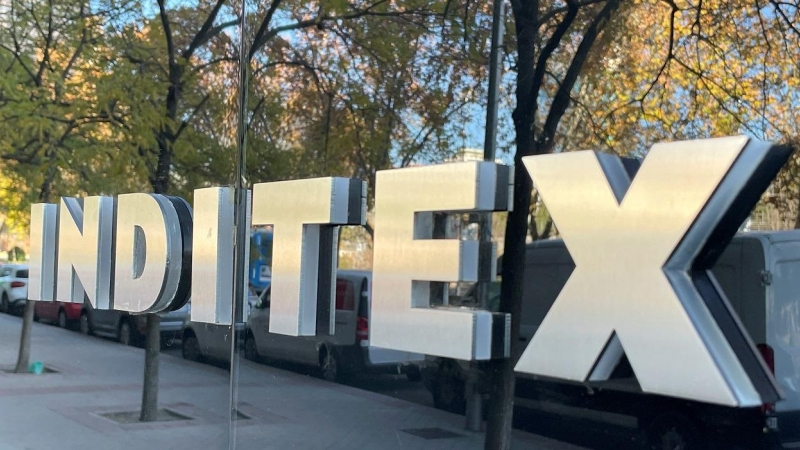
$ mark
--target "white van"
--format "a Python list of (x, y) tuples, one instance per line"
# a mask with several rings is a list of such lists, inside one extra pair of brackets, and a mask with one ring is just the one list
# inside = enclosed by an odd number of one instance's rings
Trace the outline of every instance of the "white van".
[[(730, 303), (774, 374), (785, 399), (777, 403), (756, 408), (736, 409), (642, 393), (628, 362), (624, 357), (609, 381), (580, 383), (542, 379), (522, 374), (517, 374), (516, 406), (537, 413), (595, 422), (630, 430), (631, 434), (645, 439), (650, 449), (692, 449), (707, 448), (713, 444), (726, 448), (758, 449), (765, 448), (800, 448), (800, 230), (783, 232), (737, 234), (712, 269)], [(546, 240), (529, 244), (527, 249), (520, 336), (520, 341), (529, 342), (574, 269), (573, 262), (562, 240)], [(435, 358), (422, 372), (437, 407), (457, 411), (464, 409), (463, 387), (466, 376), (465, 363)], [(518, 354), (525, 349), (522, 342), (517, 348)], [(498, 297), (499, 288), (490, 291)]]

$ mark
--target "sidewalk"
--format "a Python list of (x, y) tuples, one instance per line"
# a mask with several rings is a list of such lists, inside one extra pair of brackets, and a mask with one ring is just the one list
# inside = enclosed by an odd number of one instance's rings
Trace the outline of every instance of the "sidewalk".
[[(238, 411), (243, 416), (230, 427), (228, 419), (230, 377), (226, 370), (210, 365), (189, 362), (170, 355), (161, 355), (159, 405), (186, 418), (147, 424), (139, 423), (119, 424), (100, 415), (112, 412), (135, 411), (139, 408), (144, 354), (142, 349), (122, 346), (115, 342), (35, 323), (32, 338), (32, 361), (41, 361), (59, 372), (39, 375), (0, 373), (0, 450), (104, 449), (227, 449), (229, 436), (235, 439), (237, 449), (483, 449), (483, 434), (463, 431), (463, 417), (386, 396), (242, 360), (238, 382)], [(16, 360), (21, 319), (0, 313), (0, 369), (10, 369)], [(580, 448), (527, 433), (516, 433), (514, 449), (576, 450)]]

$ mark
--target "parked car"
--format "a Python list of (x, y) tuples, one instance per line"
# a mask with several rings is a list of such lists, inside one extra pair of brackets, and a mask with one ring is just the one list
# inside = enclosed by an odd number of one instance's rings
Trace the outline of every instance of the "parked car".
[(20, 264), (5, 264), (0, 269), (0, 312), (11, 313), (21, 311), (24, 307), (27, 298), (28, 290), (28, 265)]
[[(248, 292), (248, 300), (245, 306), (244, 321), (237, 323), (235, 327), (236, 333), (231, 333), (231, 325), (226, 325), (192, 322), (188, 314), (184, 321), (182, 339), (182, 355), (186, 360), (198, 361), (205, 358), (225, 361), (230, 360), (232, 341), (235, 337), (241, 345), (245, 329), (245, 321), (259, 300), (259, 296), (251, 285)], [(267, 290), (269, 285), (267, 282)]]
[[(89, 303), (85, 301), (79, 317), (80, 329), (82, 333), (114, 338), (124, 345), (134, 345), (141, 342), (147, 331), (146, 315), (142, 314), (133, 315), (127, 312), (114, 310), (101, 310), (92, 308)], [(160, 319), (160, 328), (162, 341), (169, 341), (181, 338), (184, 319), (189, 315), (190, 303), (177, 310), (163, 313), (159, 313)]]
[(84, 307), (83, 303), (56, 302), (40, 301), (35, 302), (34, 316), (34, 320), (39, 321), (44, 321), (56, 324), (63, 329), (79, 322)]
[(269, 322), (271, 288), (265, 290), (248, 318), (245, 336), (245, 357), (252, 359), (263, 357), (269, 359), (282, 360), (319, 367), (325, 380), (334, 381), (344, 374), (361, 373), (405, 373), (411, 381), (420, 381), (421, 375), (418, 366), (413, 363), (424, 359), (422, 355), (370, 346), (368, 338), (369, 326), (369, 311), (371, 299), (371, 273), (366, 271), (339, 270), (336, 276), (335, 301), (335, 321), (334, 334), (305, 337), (294, 337), (268, 332)]
[[(753, 448), (781, 448), (781, 440), (786, 448), (800, 448), (800, 230), (768, 233), (744, 233), (735, 237), (720, 257), (712, 271), (776, 380), (785, 398), (777, 403), (753, 408), (732, 408), (643, 393), (627, 360), (624, 356), (608, 381), (577, 383), (517, 373), (515, 406), (529, 412), (597, 423), (607, 427), (621, 427), (634, 436), (644, 436), (650, 448), (658, 449)], [(529, 342), (574, 269), (573, 262), (562, 240), (537, 241), (527, 246), (520, 333), (520, 342)], [(425, 386), (431, 391), (436, 408), (463, 413), (465, 406), (465, 383), (468, 373), (468, 363), (442, 358), (432, 358), (423, 368)], [(490, 292), (489, 304), (497, 304), (499, 292), (496, 288)], [(526, 345), (518, 345), (514, 359), (519, 357)]]

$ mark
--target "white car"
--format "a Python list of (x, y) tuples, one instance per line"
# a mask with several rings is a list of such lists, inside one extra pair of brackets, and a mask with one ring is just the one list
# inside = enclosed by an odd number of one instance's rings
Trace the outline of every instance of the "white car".
[(18, 264), (8, 264), (0, 267), (0, 312), (8, 313), (18, 311), (22, 309), (27, 299), (28, 291), (28, 265)]

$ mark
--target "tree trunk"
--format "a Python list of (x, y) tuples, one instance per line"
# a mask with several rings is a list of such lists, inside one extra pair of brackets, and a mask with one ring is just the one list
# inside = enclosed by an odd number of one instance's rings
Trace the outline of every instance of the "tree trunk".
[(30, 346), (31, 330), (34, 314), (34, 302), (30, 300), (26, 300), (23, 316), (22, 327), (18, 357), (14, 373), (24, 373), (28, 372), (30, 361)]
[[(30, 362), (30, 354), (31, 332), (35, 309), (35, 301), (26, 300), (22, 320), (22, 324), (18, 357), (14, 372), (17, 373), (27, 373)], [(57, 172), (56, 150), (51, 149), (48, 155), (48, 165), (45, 178), (40, 188), (38, 200), (43, 203), (48, 203), (51, 195), (53, 181)]]
[(145, 422), (156, 421), (158, 416), (158, 378), (160, 346), (160, 319), (157, 314), (151, 313), (146, 315), (147, 331), (146, 335), (144, 375), (140, 421)]
[[(160, 346), (160, 319), (158, 315), (151, 313), (146, 315), (146, 323), (147, 329), (145, 341), (145, 357), (140, 422), (156, 421), (158, 417), (158, 393), (159, 389), (158, 380)], [(171, 125), (166, 125), (161, 128), (155, 137), (158, 143), (158, 156), (155, 171), (150, 178), (154, 194), (166, 194), (169, 189), (169, 179), (173, 146), (174, 146), (175, 136)], [(177, 65), (173, 64), (174, 55), (170, 55), (170, 85), (167, 96), (166, 115), (170, 120), (174, 120), (177, 115), (177, 107), (181, 92), (181, 84), (182, 72)]]
[[(145, 357), (140, 422), (156, 421), (158, 408), (158, 389), (159, 356), (161, 344), (160, 339), (160, 317), (154, 313), (146, 314), (146, 323), (147, 329), (145, 341)], [(169, 169), (171, 156), (164, 146), (160, 148), (157, 173), (152, 180), (154, 192), (158, 194), (165, 194), (169, 185)]]
[(170, 181), (169, 177), (171, 165), (171, 149), (172, 143), (167, 140), (171, 139), (166, 131), (156, 139), (159, 141), (158, 149), (159, 147), (155, 172), (151, 177), (151, 184), (154, 193), (166, 193), (169, 188)]
[[(162, 126), (157, 132), (155, 137), (158, 144), (158, 152), (155, 173), (151, 175), (151, 183), (154, 193), (165, 194), (169, 191), (171, 164), (175, 143), (178, 137), (173, 127), (178, 117), (178, 106), (182, 97), (182, 79), (184, 70), (182, 65), (171, 62), (169, 72), (170, 85), (168, 89), (166, 101), (166, 116), (169, 120), (169, 123)], [(170, 56), (170, 61), (173, 61), (173, 56)]]
[(510, 336), (512, 357), (489, 362), (492, 378), (490, 407), (485, 444), (487, 450), (510, 450), (515, 380), (514, 368), (518, 352), (522, 296), (522, 281), (525, 269), (525, 240), (528, 229), (527, 222), (531, 200), (533, 184), (522, 162), (524, 156), (550, 153), (553, 149), (556, 130), (570, 102), (570, 93), (596, 40), (620, 5), (621, 0), (608, 0), (587, 27), (550, 106), (546, 120), (537, 139), (534, 121), (537, 116), (538, 100), (549, 57), (558, 49), (577, 13), (577, 2), (568, 2), (569, 10), (542, 50), (537, 54), (537, 35), (539, 27), (539, 0), (512, 1), (517, 39), (518, 65), (516, 93), (516, 106), (513, 116), (517, 146), (515, 157), (515, 179), (513, 211), (508, 214), (502, 270), (500, 312), (512, 314)]
[(796, 229), (800, 229), (800, 186), (798, 186), (797, 193), (797, 205), (794, 228)]
[(500, 311), (512, 314), (510, 337), (512, 358), (490, 360), (488, 367), (491, 380), (485, 443), (485, 450), (509, 450), (511, 446), (515, 382), (514, 367), (516, 363), (515, 350), (519, 342), (521, 309), (522, 279), (524, 272), (525, 250), (525, 241), (527, 233), (528, 208), (531, 198), (532, 182), (518, 156), (515, 167), (514, 208), (508, 215), (505, 237), (505, 247), (502, 266), (502, 274)]
[(490, 396), (484, 449), (489, 450), (507, 450), (511, 449), (515, 380), (514, 369), (519, 341), (522, 294), (522, 278), (525, 267), (525, 242), (527, 234), (533, 184), (522, 162), (522, 157), (532, 154), (534, 150), (534, 122), (536, 115), (538, 89), (534, 87), (534, 64), (538, 25), (539, 2), (534, 0), (512, 3), (516, 27), (517, 49), (519, 60), (516, 91), (516, 106), (513, 116), (517, 147), (514, 158), (515, 182), (513, 196), (513, 210), (508, 213), (504, 241), (504, 250), (501, 274), (502, 278), (499, 312), (511, 314), (510, 347), (511, 354), (509, 358), (491, 360), (486, 368), (490, 384), (488, 388)]

